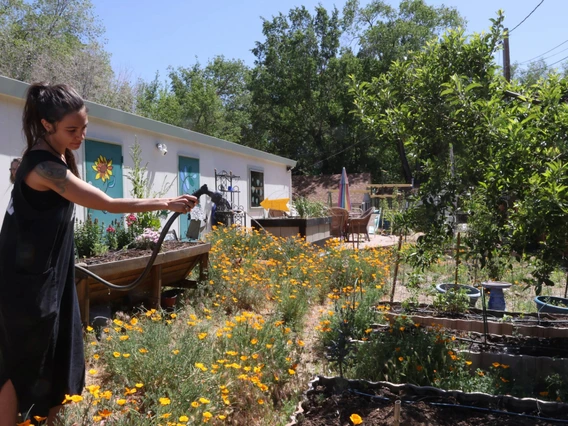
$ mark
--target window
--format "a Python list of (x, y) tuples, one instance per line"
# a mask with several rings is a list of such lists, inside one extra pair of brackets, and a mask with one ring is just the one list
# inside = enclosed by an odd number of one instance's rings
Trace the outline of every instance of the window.
[(262, 172), (250, 170), (250, 203), (251, 207), (261, 207), (260, 204), (264, 199), (264, 173)]

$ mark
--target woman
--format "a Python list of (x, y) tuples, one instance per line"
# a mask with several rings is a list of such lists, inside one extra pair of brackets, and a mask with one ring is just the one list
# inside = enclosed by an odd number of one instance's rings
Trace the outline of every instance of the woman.
[(20, 158), (16, 158), (14, 159), (13, 159), (10, 165), (10, 181), (13, 185), (15, 182), (15, 180), (16, 172), (21, 162), (21, 160)]
[(18, 411), (24, 415), (48, 416), (48, 424), (52, 424), (66, 394), (81, 394), (84, 384), (84, 359), (82, 333), (74, 276), (74, 204), (115, 213), (132, 213), (162, 210), (187, 213), (198, 200), (189, 194), (173, 198), (149, 199), (114, 199), (80, 179), (73, 151), (79, 149), (85, 137), (88, 121), (87, 110), (82, 99), (73, 88), (63, 85), (33, 84), (28, 91), (23, 116), (23, 127), (28, 145), (16, 174), (13, 191), (0, 234), (0, 426), (15, 424)]

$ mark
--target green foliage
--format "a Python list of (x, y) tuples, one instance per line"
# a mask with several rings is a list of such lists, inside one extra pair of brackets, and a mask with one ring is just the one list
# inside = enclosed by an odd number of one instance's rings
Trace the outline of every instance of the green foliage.
[(131, 112), (134, 98), (132, 86), (125, 75), (115, 74), (111, 66), (110, 55), (103, 48), (103, 27), (93, 12), (93, 6), (90, 0), (35, 0), (31, 1), (0, 1), (0, 75), (31, 83), (37, 81), (64, 82), (73, 86), (86, 99)]
[(75, 235), (74, 233), (76, 253), (79, 259), (103, 254), (108, 250), (109, 246), (105, 245), (103, 241), (103, 234), (104, 232), (102, 226), (96, 219), (94, 221), (89, 215), (84, 222), (78, 221), (75, 228)]
[(450, 288), (444, 293), (437, 293), (433, 301), (433, 308), (440, 313), (453, 314), (458, 314), (466, 312), (471, 307), (469, 303), (470, 299), (467, 293), (464, 289), (458, 289)]
[(247, 86), (249, 79), (250, 69), (240, 60), (228, 60), (221, 56), (217, 56), (204, 67), (197, 63), (189, 68), (169, 69), (170, 84), (160, 84), (158, 74), (152, 82), (142, 84), (138, 94), (137, 113), (146, 117), (230, 141), (241, 142), (243, 131), (250, 127), (250, 92)]
[(320, 202), (312, 201), (305, 197), (297, 197), (293, 202), (293, 206), (300, 218), (310, 218), (323, 217), (328, 216), (327, 208), (324, 203)]

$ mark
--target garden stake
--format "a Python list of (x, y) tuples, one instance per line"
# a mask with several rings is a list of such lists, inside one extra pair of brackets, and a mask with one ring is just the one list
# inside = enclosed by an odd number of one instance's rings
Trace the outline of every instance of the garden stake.
[(395, 291), (399, 265), (400, 259), (400, 253), (402, 244), (402, 240), (403, 236), (401, 232), (399, 239), (397, 253), (395, 265), (394, 276), (392, 288), (390, 298), (390, 303), (393, 303)]
[(564, 298), (567, 298), (568, 292), (568, 272), (567, 270), (566, 281), (565, 290), (564, 294)]
[(401, 404), (401, 400), (397, 400), (395, 401), (394, 410), (394, 418), (393, 425), (395, 426), (399, 426), (400, 424), (400, 420)]
[(458, 230), (457, 236), (456, 255), (456, 266), (454, 283), (457, 287), (458, 281), (458, 276), (459, 266), (460, 260), (459, 262), (460, 244), (460, 239), (461, 235), (459, 231)]

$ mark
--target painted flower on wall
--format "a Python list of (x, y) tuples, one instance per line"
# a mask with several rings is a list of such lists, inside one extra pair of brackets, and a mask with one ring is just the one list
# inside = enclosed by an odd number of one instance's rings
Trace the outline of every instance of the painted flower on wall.
[(100, 155), (98, 159), (94, 163), (92, 167), (95, 172), (97, 173), (95, 177), (96, 180), (100, 179), (104, 182), (109, 179), (113, 174), (112, 172), (113, 168), (112, 163), (112, 159), (107, 160), (105, 156)]

